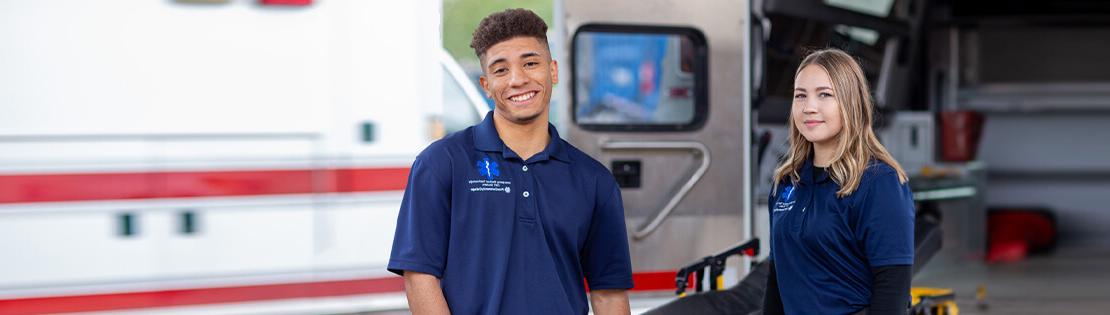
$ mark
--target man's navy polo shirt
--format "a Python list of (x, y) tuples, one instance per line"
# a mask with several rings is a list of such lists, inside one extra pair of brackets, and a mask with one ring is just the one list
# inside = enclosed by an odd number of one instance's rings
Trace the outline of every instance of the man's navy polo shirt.
[(611, 173), (602, 165), (560, 138), (555, 128), (549, 125), (550, 142), (543, 151), (524, 161), (504, 144), (498, 135), (490, 112), (480, 124), (452, 134), (432, 144), (419, 155), (413, 165), (400, 211), (388, 270), (400, 274), (407, 270), (430, 274), (440, 278), (444, 296), (453, 314), (587, 314), (588, 308), (583, 279), (587, 280), (591, 289), (627, 289), (632, 287), (630, 260), (620, 191)]
[(811, 160), (799, 172), (800, 182), (792, 183), (789, 178), (783, 179), (770, 197), (771, 237), (771, 258), (774, 262), (781, 299), (786, 314), (852, 314), (868, 306), (870, 302), (872, 277), (871, 268), (892, 265), (912, 265), (914, 256), (913, 243), (914, 208), (911, 191), (906, 183), (900, 183), (897, 172), (887, 164), (873, 161), (866, 170), (856, 191), (843, 198), (838, 198), (835, 192), (840, 188), (823, 169), (814, 169)]

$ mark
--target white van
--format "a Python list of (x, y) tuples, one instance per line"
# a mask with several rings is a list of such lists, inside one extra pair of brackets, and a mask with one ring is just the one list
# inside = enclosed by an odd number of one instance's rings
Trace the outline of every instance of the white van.
[(429, 142), (449, 132), (478, 122), (488, 108), (456, 62), (441, 49), (441, 1), (109, 1), (4, 1), (0, 8), (0, 159), (0, 313), (57, 313), (135, 309), (251, 313), (329, 313), (403, 307), (402, 279), (385, 271), (397, 213), (411, 161)]

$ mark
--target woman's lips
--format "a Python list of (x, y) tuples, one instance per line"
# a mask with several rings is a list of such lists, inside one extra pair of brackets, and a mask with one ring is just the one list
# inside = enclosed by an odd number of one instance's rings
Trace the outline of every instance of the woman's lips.
[(807, 127), (812, 128), (820, 124), (824, 123), (824, 121), (818, 120), (805, 120), (804, 123)]

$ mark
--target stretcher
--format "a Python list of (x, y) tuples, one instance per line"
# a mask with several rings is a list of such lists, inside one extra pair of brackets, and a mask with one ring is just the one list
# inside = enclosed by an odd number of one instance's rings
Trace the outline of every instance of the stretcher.
[[(769, 273), (769, 264), (764, 261), (754, 263), (750, 273), (737, 284), (730, 288), (724, 288), (722, 276), (725, 268), (725, 261), (730, 257), (744, 255), (753, 257), (759, 254), (759, 239), (752, 239), (714, 255), (707, 256), (701, 260), (679, 269), (676, 275), (676, 294), (679, 298), (644, 313), (649, 315), (694, 314), (749, 315), (761, 314), (764, 294)], [(907, 313), (914, 315), (958, 315), (958, 308), (954, 302), (955, 294), (951, 289), (935, 288), (911, 288), (911, 306)], [(915, 274), (942, 248), (942, 232), (935, 219), (925, 216), (919, 216), (915, 222), (915, 257), (912, 269)], [(687, 294), (691, 276), (694, 280), (693, 284), (694, 294)], [(705, 290), (705, 282), (709, 282), (709, 291)]]

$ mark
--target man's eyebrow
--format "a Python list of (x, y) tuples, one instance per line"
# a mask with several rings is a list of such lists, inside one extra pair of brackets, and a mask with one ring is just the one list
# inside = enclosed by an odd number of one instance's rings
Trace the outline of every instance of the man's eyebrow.
[[(534, 51), (531, 51), (520, 54), (520, 58), (523, 59), (533, 57), (542, 57), (542, 54), (539, 53)], [(495, 59), (489, 63), (489, 66), (495, 65), (495, 64), (508, 61), (508, 59), (504, 57), (502, 57)]]
[(507, 61), (507, 59), (503, 57), (502, 58), (498, 58), (489, 63), (489, 66), (491, 66), (498, 63), (505, 62)]

